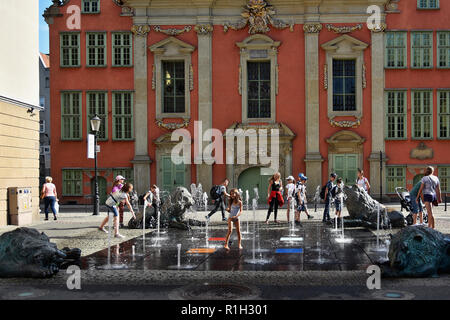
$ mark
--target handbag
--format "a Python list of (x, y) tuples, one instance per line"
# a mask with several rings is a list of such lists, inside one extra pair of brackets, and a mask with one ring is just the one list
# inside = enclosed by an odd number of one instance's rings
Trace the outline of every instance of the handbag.
[[(431, 185), (433, 189), (433, 191), (436, 187), (434, 182), (429, 175), (428, 177), (431, 183)], [(436, 198), (432, 201), (433, 206), (438, 206), (439, 204), (439, 203)]]

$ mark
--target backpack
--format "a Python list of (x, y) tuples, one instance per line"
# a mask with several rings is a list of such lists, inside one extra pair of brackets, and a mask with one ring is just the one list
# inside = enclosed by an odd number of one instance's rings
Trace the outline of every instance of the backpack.
[(325, 191), (327, 187), (327, 184), (325, 184), (322, 188), (320, 192), (320, 197), (323, 201), (325, 198)]
[(331, 197), (332, 196), (334, 198), (335, 198), (337, 193), (337, 188), (339, 187), (335, 186), (330, 190)]
[(212, 200), (216, 200), (220, 198), (221, 194), (219, 193), (220, 191), (220, 187), (219, 185), (215, 185), (211, 188), (210, 193), (210, 195)]

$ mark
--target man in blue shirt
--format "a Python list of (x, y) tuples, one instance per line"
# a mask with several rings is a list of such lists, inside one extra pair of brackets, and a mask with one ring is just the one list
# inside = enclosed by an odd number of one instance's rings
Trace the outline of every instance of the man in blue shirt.
[(330, 216), (329, 214), (331, 201), (332, 201), (331, 191), (334, 186), (333, 182), (336, 180), (337, 174), (335, 173), (331, 173), (330, 176), (330, 180), (327, 182), (325, 192), (325, 197), (324, 202), (325, 200), (325, 207), (323, 215), (323, 222), (327, 222), (330, 221)]

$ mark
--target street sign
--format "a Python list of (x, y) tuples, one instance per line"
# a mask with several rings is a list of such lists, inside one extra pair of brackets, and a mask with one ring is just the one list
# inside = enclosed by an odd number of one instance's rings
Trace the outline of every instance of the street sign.
[(89, 159), (93, 159), (95, 158), (94, 147), (95, 141), (95, 137), (93, 134), (89, 134), (88, 136), (87, 145), (87, 158)]

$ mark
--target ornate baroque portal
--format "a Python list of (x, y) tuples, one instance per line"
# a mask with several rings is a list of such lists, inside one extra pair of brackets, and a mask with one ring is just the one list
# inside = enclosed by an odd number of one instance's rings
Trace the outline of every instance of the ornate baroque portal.
[[(258, 149), (249, 147), (249, 140), (252, 136), (257, 139), (257, 135), (253, 134), (253, 135), (248, 134), (249, 130), (253, 129), (256, 134), (262, 129), (266, 129), (268, 134), (267, 146), (259, 146), (259, 152), (266, 152), (269, 157), (272, 151), (270, 149), (271, 144), (270, 135), (271, 129), (279, 129), (279, 171), (283, 178), (291, 174), (292, 168), (292, 141), (295, 137), (295, 134), (285, 124), (281, 123), (258, 125), (248, 125), (240, 123), (236, 123), (227, 129), (236, 130), (242, 129), (244, 131), (241, 136), (245, 141), (245, 154), (243, 158), (238, 158), (237, 145), (239, 141), (239, 137), (235, 137), (233, 142), (234, 148), (234, 159), (227, 159), (228, 161), (232, 160), (233, 164), (227, 164), (227, 176), (230, 180), (231, 185), (237, 185), (239, 177), (244, 170), (254, 167), (268, 168), (271, 165), (265, 165), (261, 163), (258, 156), (256, 164), (250, 164), (249, 157), (258, 155)], [(227, 134), (223, 135), (228, 138)]]
[(329, 171), (327, 172), (332, 172), (335, 168), (335, 164), (333, 163), (334, 155), (339, 154), (357, 154), (358, 156), (357, 163), (359, 168), (363, 168), (363, 146), (365, 139), (360, 136), (356, 133), (352, 131), (347, 130), (343, 130), (334, 134), (334, 135), (325, 141), (328, 143), (328, 155)]

